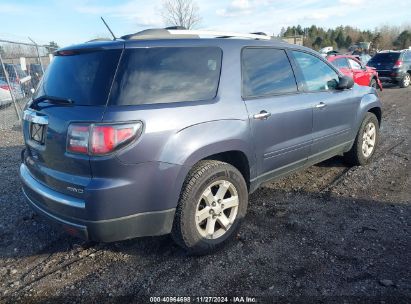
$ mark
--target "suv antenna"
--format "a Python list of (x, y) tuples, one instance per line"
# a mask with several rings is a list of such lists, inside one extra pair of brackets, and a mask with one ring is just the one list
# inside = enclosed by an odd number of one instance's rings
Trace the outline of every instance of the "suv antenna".
[(106, 22), (103, 18), (102, 16), (101, 19), (113, 37), (115, 41), (117, 39), (112, 31)]

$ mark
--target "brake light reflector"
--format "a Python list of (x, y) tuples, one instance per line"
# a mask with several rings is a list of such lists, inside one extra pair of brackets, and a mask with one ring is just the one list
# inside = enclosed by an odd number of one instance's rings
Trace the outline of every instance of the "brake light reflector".
[(394, 68), (400, 68), (402, 66), (403, 62), (401, 60), (397, 60), (394, 65)]
[(78, 124), (71, 124), (68, 131), (68, 139), (67, 150), (70, 152), (94, 155), (103, 155), (111, 153), (118, 149), (127, 145), (134, 141), (138, 137), (142, 124), (138, 122), (134, 123), (112, 124), (94, 124), (90, 125)]
[(88, 153), (89, 131), (89, 126), (87, 125), (72, 124), (69, 126), (68, 133), (68, 137), (67, 150), (71, 152), (78, 153), (86, 154)]

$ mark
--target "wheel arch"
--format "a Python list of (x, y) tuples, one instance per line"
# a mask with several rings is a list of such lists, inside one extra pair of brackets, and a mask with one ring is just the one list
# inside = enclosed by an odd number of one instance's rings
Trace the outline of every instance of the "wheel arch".
[(244, 178), (248, 187), (256, 169), (256, 164), (252, 137), (251, 139), (248, 120), (240, 120), (233, 119), (229, 120), (210, 121), (198, 124), (185, 128), (174, 134), (163, 148), (159, 160), (166, 163), (177, 164), (181, 166), (178, 176), (174, 182), (175, 188), (174, 198), (177, 203), (180, 193), (185, 181), (191, 170), (199, 161), (206, 160), (220, 160), (232, 165), (240, 171)]
[(382, 106), (381, 101), (377, 95), (371, 92), (369, 92), (362, 97), (358, 111), (357, 117), (356, 126), (355, 130), (357, 131), (361, 124), (367, 112), (370, 112), (376, 115), (381, 126), (382, 116), (382, 109), (381, 111)]
[(228, 163), (234, 167), (238, 170), (239, 170), (243, 177), (246, 182), (248, 190), (250, 189), (250, 166), (249, 161), (246, 154), (244, 152), (237, 150), (229, 150), (231, 151), (227, 151), (219, 153), (218, 153), (208, 156), (201, 160), (217, 160)]
[(382, 111), (380, 107), (373, 107), (371, 108), (366, 112), (368, 112), (372, 113), (376, 116), (378, 120), (379, 126), (381, 126), (382, 118)]

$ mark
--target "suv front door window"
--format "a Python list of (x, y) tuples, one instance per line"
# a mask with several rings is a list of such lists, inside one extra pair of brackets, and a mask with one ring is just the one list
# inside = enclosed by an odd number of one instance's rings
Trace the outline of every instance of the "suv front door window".
[(338, 75), (330, 66), (320, 59), (316, 57), (309, 54), (303, 52), (293, 51), (293, 54), (296, 61), (301, 69), (302, 74), (305, 81), (305, 89), (308, 91), (326, 91), (335, 89), (337, 87), (339, 79)]

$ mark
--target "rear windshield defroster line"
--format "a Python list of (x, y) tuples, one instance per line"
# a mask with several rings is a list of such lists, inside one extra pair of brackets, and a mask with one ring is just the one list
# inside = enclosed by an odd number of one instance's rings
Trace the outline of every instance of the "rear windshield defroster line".
[(34, 99), (44, 95), (53, 96), (57, 98), (68, 100), (74, 100), (76, 105), (106, 105), (109, 92), (121, 54), (121, 49), (114, 50), (103, 50), (73, 54), (69, 56), (55, 56), (52, 62), (45, 73), (42, 83), (35, 94)]
[(132, 105), (166, 103), (190, 101), (210, 100), (216, 97), (220, 77), (222, 54), (222, 50), (217, 47), (156, 47), (154, 48), (140, 48), (126, 49), (123, 54), (112, 89), (110, 97), (109, 104), (114, 105)]

